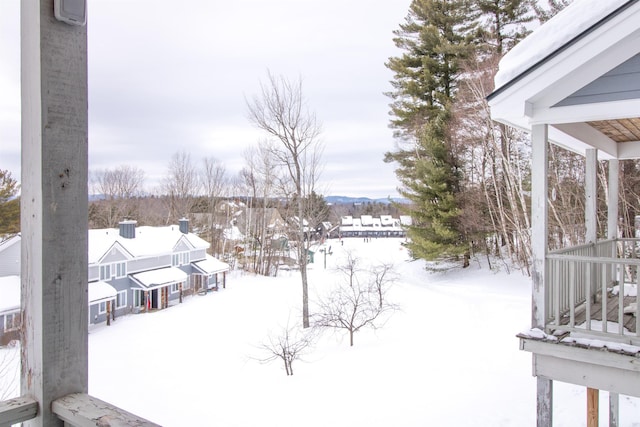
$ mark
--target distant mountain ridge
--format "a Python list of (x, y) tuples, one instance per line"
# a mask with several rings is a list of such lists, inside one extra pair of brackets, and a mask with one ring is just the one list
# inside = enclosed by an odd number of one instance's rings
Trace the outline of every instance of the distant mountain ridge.
[(379, 198), (373, 199), (365, 197), (359, 197), (337, 196), (327, 196), (324, 198), (327, 203), (334, 204), (342, 204), (365, 203), (375, 203), (388, 204), (391, 202), (404, 203), (408, 203), (408, 200), (403, 198)]

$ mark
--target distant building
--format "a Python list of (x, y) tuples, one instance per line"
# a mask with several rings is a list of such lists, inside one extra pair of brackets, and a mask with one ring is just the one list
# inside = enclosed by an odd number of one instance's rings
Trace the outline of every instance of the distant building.
[(341, 219), (341, 224), (339, 228), (340, 237), (404, 237), (406, 233), (402, 225), (408, 225), (405, 217), (405, 223), (400, 219), (387, 215), (382, 215), (378, 218), (367, 215), (363, 215), (359, 218), (355, 218), (351, 216), (343, 216)]
[[(109, 314), (112, 319), (120, 315), (165, 308), (180, 301), (186, 295), (226, 286), (226, 274), (229, 270), (229, 265), (207, 254), (209, 243), (189, 231), (189, 221), (183, 218), (179, 224), (162, 227), (136, 227), (136, 221), (124, 221), (119, 224), (119, 229), (93, 229), (88, 231), (88, 285), (89, 323), (105, 322)], [(0, 243), (0, 321), (2, 325), (15, 326), (15, 317), (12, 321), (9, 316), (20, 310), (19, 290), (20, 258), (20, 237), (16, 236), (13, 241)], [(0, 333), (1, 342), (5, 333)]]

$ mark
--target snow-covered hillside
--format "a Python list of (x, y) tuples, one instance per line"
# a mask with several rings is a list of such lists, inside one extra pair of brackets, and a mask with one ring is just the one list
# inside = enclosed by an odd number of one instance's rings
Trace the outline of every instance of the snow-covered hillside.
[[(90, 393), (165, 426), (350, 426), (535, 426), (535, 381), (531, 374), (531, 355), (519, 350), (516, 334), (530, 326), (530, 280), (519, 274), (494, 273), (474, 262), (470, 269), (433, 274), (425, 272), (423, 262), (410, 262), (399, 239), (373, 239), (368, 242), (355, 238), (328, 242), (332, 248), (325, 271), (323, 255), (318, 252), (310, 269), (311, 299), (337, 280), (334, 266), (343, 263), (347, 249), (365, 263), (393, 262), (400, 277), (388, 297), (401, 307), (382, 329), (359, 331), (351, 348), (344, 333), (327, 331), (302, 362), (294, 362), (295, 376), (286, 376), (280, 363), (262, 364), (255, 360), (265, 355), (259, 347), (266, 337), (287, 323), (299, 321), (301, 286), (298, 272), (285, 272), (279, 278), (267, 278), (234, 272), (227, 280), (227, 289), (206, 295), (187, 298), (183, 304), (162, 311), (119, 318), (110, 328), (103, 325), (90, 329)], [(557, 382), (554, 391), (555, 426), (586, 426), (586, 390)], [(623, 397), (621, 401), (621, 426), (635, 426), (639, 408), (637, 400)], [(607, 419), (607, 393), (601, 392), (601, 414), (603, 426)]]

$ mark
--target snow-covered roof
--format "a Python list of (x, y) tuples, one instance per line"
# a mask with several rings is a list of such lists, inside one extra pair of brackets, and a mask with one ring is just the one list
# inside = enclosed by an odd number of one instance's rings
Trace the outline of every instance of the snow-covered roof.
[(207, 254), (205, 260), (195, 262), (191, 263), (197, 268), (206, 274), (212, 274), (231, 270), (230, 269), (230, 265), (226, 263), (219, 260)]
[(127, 238), (121, 237), (118, 229), (95, 229), (89, 230), (88, 241), (89, 248), (88, 253), (89, 264), (97, 263), (113, 245), (117, 242), (129, 253), (134, 257), (144, 257), (157, 255), (171, 253), (176, 244), (182, 239), (184, 239), (195, 248), (205, 249), (209, 247), (209, 243), (192, 233), (185, 234), (181, 232), (178, 225), (171, 225), (163, 227), (156, 227), (146, 226), (136, 227), (134, 238)]
[(88, 285), (89, 305), (100, 302), (116, 298), (117, 293), (116, 289), (112, 286), (105, 282), (101, 281), (94, 282), (90, 282)]
[(170, 285), (172, 284), (186, 281), (188, 277), (186, 273), (179, 269), (174, 267), (167, 267), (154, 270), (133, 274), (129, 276), (138, 284), (144, 288), (149, 289)]
[(229, 228), (225, 229), (223, 232), (224, 238), (228, 240), (240, 240), (244, 239), (244, 236), (237, 226), (234, 225)]
[(9, 247), (15, 244), (20, 242), (20, 234), (18, 234), (7, 238), (0, 241), (0, 252), (1, 252), (5, 250)]
[(341, 219), (341, 224), (344, 225), (351, 225), (353, 224), (353, 220), (352, 216), (342, 216)]
[(494, 80), (496, 89), (509, 82), (571, 41), (626, 3), (630, 3), (632, 0), (576, 0), (537, 29), (508, 52), (500, 61), (499, 68)]
[(20, 276), (6, 276), (0, 277), (0, 313), (19, 310), (20, 308)]

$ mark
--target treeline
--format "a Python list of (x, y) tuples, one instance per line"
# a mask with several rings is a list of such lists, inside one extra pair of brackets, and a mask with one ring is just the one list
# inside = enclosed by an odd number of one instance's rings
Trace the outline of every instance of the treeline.
[[(394, 43), (403, 51), (399, 56), (390, 58), (386, 65), (394, 74), (390, 93), (391, 126), (395, 131), (397, 146), (385, 155), (385, 161), (395, 163), (401, 192), (412, 203), (396, 207), (413, 218), (413, 224), (408, 231), (410, 249), (415, 257), (431, 260), (460, 260), (466, 267), (472, 254), (487, 254), (490, 262), (496, 259), (508, 260), (505, 265), (518, 265), (529, 273), (530, 253), (530, 215), (531, 155), (529, 135), (492, 121), (486, 98), (494, 89), (493, 80), (500, 58), (535, 26), (551, 17), (571, 2), (563, 0), (550, 0), (545, 4), (530, 0), (413, 0), (405, 21), (394, 33)], [(550, 151), (550, 249), (581, 243), (584, 237), (584, 158), (555, 146)], [(638, 202), (639, 163), (625, 160), (621, 165), (620, 233), (625, 236), (633, 235)], [(601, 187), (599, 234), (604, 237), (606, 204), (605, 189)], [(607, 164), (601, 162), (599, 185), (604, 186)]]

